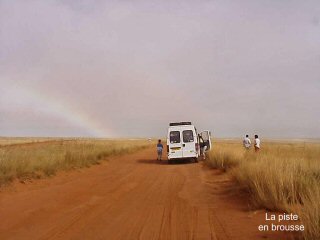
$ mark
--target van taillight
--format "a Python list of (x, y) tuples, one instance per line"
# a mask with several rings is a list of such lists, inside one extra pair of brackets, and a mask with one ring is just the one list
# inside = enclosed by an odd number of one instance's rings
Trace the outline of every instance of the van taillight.
[(167, 153), (169, 153), (169, 145), (167, 145)]

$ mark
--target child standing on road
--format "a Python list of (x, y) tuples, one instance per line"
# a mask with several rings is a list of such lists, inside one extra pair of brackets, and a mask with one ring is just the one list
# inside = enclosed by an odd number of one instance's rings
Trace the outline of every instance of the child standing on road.
[(260, 138), (259, 140), (258, 135), (255, 135), (254, 145), (255, 151), (256, 152), (258, 152), (260, 149)]
[(162, 156), (163, 146), (161, 142), (161, 139), (158, 140), (157, 149), (157, 160), (161, 161)]

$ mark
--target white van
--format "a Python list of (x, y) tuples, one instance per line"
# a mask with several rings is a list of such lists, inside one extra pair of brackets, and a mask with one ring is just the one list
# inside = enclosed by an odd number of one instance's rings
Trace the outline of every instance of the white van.
[[(200, 151), (199, 136), (195, 127), (191, 122), (177, 122), (175, 123), (170, 123), (169, 125), (167, 139), (167, 146), (168, 160), (169, 164), (172, 160), (179, 159), (192, 159), (198, 162), (198, 158), (200, 155)], [(205, 136), (207, 148), (209, 151), (211, 147), (210, 132), (209, 131), (204, 131), (199, 134)]]

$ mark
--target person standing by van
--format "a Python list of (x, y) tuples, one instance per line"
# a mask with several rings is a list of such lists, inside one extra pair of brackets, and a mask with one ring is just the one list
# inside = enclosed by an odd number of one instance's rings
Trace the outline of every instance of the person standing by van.
[(162, 156), (163, 146), (161, 142), (161, 139), (158, 140), (157, 149), (157, 160), (161, 161)]
[(200, 134), (198, 135), (199, 139), (200, 153), (202, 156), (203, 160), (207, 159), (206, 158), (206, 153), (205, 155), (207, 148), (207, 146), (202, 136)]
[(260, 150), (260, 146), (261, 142), (259, 138), (258, 139), (258, 135), (255, 135), (254, 145), (255, 151), (256, 152), (258, 152)]
[(245, 138), (243, 140), (243, 145), (246, 149), (250, 149), (251, 145), (251, 141), (248, 135), (245, 135)]

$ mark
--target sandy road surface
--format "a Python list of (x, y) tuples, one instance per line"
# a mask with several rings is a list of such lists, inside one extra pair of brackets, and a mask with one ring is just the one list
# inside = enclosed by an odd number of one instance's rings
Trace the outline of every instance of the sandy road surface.
[(11, 187), (0, 192), (0, 239), (104, 239), (108, 240), (119, 239), (206, 239), (284, 239), (282, 236), (257, 232), (257, 225), (263, 223), (263, 213), (248, 211), (246, 202), (236, 195), (230, 181), (225, 175), (215, 171), (206, 169), (202, 163), (177, 164), (169, 165), (165, 162), (160, 164), (155, 159), (154, 149), (146, 149), (134, 154), (112, 158), (103, 164), (86, 169), (59, 174), (54, 178), (35, 181), (27, 184), (15, 184)]

